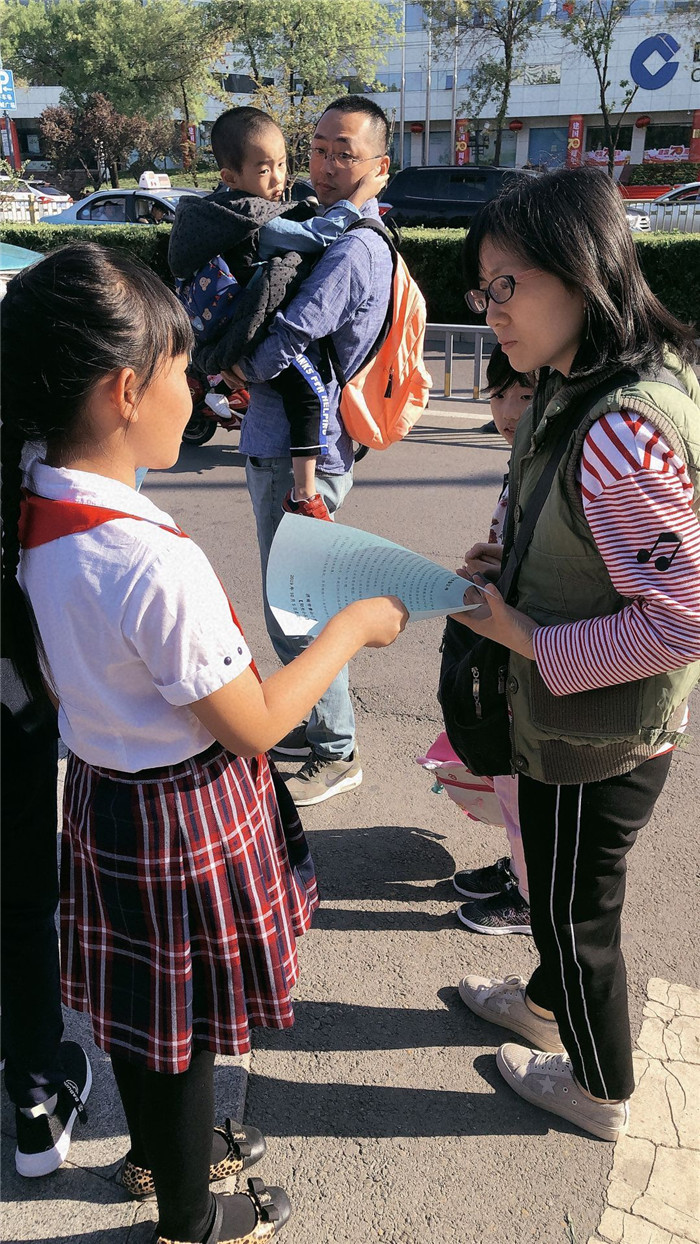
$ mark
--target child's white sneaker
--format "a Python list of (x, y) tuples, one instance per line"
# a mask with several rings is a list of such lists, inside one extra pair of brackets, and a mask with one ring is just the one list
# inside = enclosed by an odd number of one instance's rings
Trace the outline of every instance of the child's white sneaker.
[(496, 1053), (496, 1063), (501, 1074), (512, 1089), (527, 1101), (572, 1122), (582, 1129), (606, 1141), (615, 1142), (627, 1129), (629, 1118), (629, 1105), (628, 1101), (614, 1102), (596, 1102), (581, 1091), (574, 1078), (570, 1060), (567, 1054), (541, 1053), (535, 1050), (529, 1050), (515, 1043), (506, 1043)]

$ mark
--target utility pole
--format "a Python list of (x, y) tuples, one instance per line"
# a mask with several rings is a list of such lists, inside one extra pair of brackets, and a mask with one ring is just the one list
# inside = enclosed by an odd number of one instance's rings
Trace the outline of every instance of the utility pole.
[(423, 162), (427, 166), (430, 162), (429, 150), (430, 146), (431, 101), (431, 76), (432, 54), (432, 12), (429, 11), (428, 18), (427, 61), (426, 84), (426, 115), (424, 133), (424, 145)]
[(399, 168), (404, 168), (405, 124), (405, 89), (406, 67), (406, 0), (402, 1), (401, 52), (400, 110), (399, 133), (399, 154), (398, 158)]
[(454, 39), (453, 76), (451, 104), (451, 148), (450, 163), (454, 163), (456, 159), (456, 127), (457, 93), (458, 55), (459, 29), (459, 17), (455, 16)]

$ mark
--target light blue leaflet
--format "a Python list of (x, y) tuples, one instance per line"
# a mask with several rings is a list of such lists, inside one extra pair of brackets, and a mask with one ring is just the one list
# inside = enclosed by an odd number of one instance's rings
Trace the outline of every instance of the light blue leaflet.
[(433, 618), (478, 607), (464, 605), (462, 596), (471, 583), (426, 558), (374, 534), (342, 525), (286, 513), (277, 530), (270, 553), (267, 572), (267, 599), (284, 635), (316, 635), (331, 617), (353, 601), (383, 595), (394, 595), (402, 600), (409, 612), (411, 621)]

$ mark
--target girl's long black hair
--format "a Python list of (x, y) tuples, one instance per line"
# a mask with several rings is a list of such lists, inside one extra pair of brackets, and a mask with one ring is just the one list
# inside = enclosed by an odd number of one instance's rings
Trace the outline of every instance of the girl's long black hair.
[(598, 169), (561, 169), (545, 175), (517, 177), (498, 197), (481, 207), (468, 232), (463, 255), (466, 288), (478, 287), (480, 250), (485, 239), (522, 257), (526, 264), (559, 277), (568, 288), (580, 290), (585, 300), (586, 320), (583, 337), (571, 370), (572, 380), (615, 366), (629, 367), (642, 371), (657, 371), (663, 364), (664, 348), (670, 346), (683, 362), (692, 362), (697, 356), (693, 328), (680, 322), (663, 306), (650, 289), (642, 273), (620, 193), (610, 178)]
[(57, 444), (74, 438), (92, 386), (112, 371), (133, 367), (143, 393), (165, 360), (191, 351), (193, 333), (183, 307), (155, 274), (125, 252), (88, 242), (63, 246), (10, 280), (0, 311), (2, 364), (1, 377), (2, 410), (1, 473), (3, 655), (10, 656), (30, 695), (40, 696), (43, 689), (33, 617), (17, 581), (20, 552), (18, 530), (22, 481), (21, 459), (27, 443)]

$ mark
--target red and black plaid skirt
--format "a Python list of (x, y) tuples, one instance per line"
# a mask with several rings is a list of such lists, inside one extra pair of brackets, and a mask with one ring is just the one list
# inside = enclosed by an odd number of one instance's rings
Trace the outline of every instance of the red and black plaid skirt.
[(196, 1048), (234, 1056), (250, 1050), (250, 1025), (284, 1028), (294, 1023), (290, 993), (298, 974), (295, 939), (308, 929), (319, 898), (299, 820), (283, 828), (268, 760), (236, 758), (216, 744), (206, 753), (175, 766), (128, 774), (91, 766), (73, 755), (69, 757), (65, 788), (61, 872), (62, 996), (67, 1007), (90, 1012), (96, 1043), (106, 1051), (160, 1072), (178, 1073), (186, 1069)]

